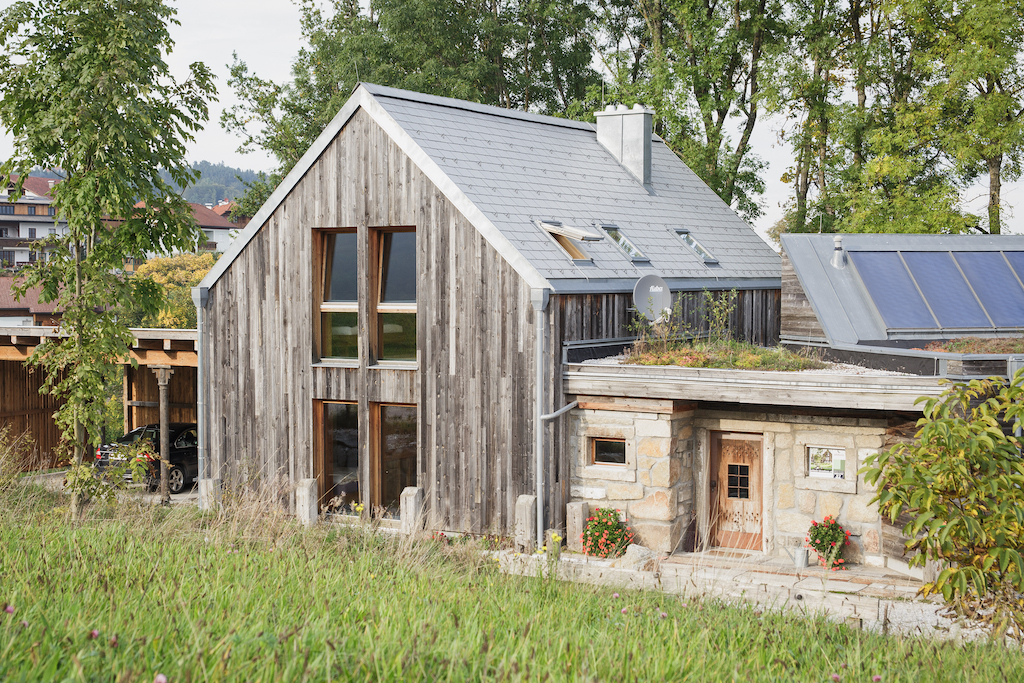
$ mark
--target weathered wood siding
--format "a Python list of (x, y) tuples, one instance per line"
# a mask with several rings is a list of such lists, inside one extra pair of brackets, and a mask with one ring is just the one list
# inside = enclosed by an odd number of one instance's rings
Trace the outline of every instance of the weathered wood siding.
[[(149, 367), (141, 365), (137, 368), (125, 366), (126, 379), (125, 392), (123, 398), (125, 405), (125, 430), (129, 431), (136, 427), (159, 422), (159, 388), (154, 371)], [(193, 423), (197, 421), (197, 369), (192, 367), (175, 367), (168, 383), (169, 418), (171, 423)], [(140, 403), (156, 405), (136, 405)]]
[[(561, 341), (594, 340), (627, 337), (636, 334), (631, 326), (633, 315), (632, 295), (627, 293), (617, 294), (565, 295), (559, 296), (559, 312), (562, 334)], [(774, 346), (779, 343), (780, 327), (780, 289), (755, 289), (751, 290), (737, 290), (735, 304), (729, 317), (729, 328), (735, 337), (757, 345)], [(680, 314), (677, 320), (682, 327), (694, 333), (707, 331), (707, 299), (704, 291), (686, 291), (673, 293), (674, 305)], [(728, 292), (710, 292), (715, 297), (727, 296)]]
[(820, 322), (815, 313), (787, 255), (783, 251), (782, 258), (781, 334), (789, 338), (796, 338), (814, 341), (825, 341), (826, 337)]
[(55, 466), (57, 459), (57, 447), (61, 439), (59, 430), (51, 416), (61, 405), (52, 395), (38, 393), (45, 377), (44, 370), (27, 368), (22, 361), (5, 361), (0, 361), (0, 427), (9, 426), (11, 437), (28, 431), (33, 441), (31, 460), (23, 465), (30, 468)]
[[(532, 491), (534, 340), (533, 314), (528, 286), (368, 116), (358, 111), (210, 291), (209, 318), (211, 344), (207, 348), (211, 456), (223, 476), (282, 473), (297, 479), (313, 477), (314, 415), (318, 400), (353, 401), (359, 404), (361, 443), (361, 487), (369, 491), (370, 402), (415, 403), (418, 407), (418, 478), (426, 493), (431, 527), (478, 533), (513, 531), (516, 496)], [(417, 237), (419, 370), (367, 365), (367, 302), (371, 300), (366, 274), (369, 228), (414, 225)], [(357, 368), (317, 364), (314, 356), (314, 229), (356, 227), (359, 237), (361, 357)], [(552, 485), (548, 509), (564, 515), (560, 490)], [(562, 372), (558, 362), (548, 364), (549, 387)], [(549, 392), (544, 411), (560, 394)], [(552, 358), (557, 358), (558, 343), (548, 345)]]

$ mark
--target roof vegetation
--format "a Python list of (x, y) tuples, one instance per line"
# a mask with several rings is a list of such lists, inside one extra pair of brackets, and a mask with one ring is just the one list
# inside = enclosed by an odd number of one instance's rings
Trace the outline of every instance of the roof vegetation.
[(774, 371), (793, 371), (823, 369), (829, 366), (812, 355), (794, 353), (782, 347), (768, 348), (738, 341), (728, 340), (724, 341), (695, 341), (673, 344), (666, 347), (639, 342), (627, 350), (624, 363), (644, 365), (674, 365), (683, 367), (737, 369)]
[(1017, 337), (991, 338), (964, 337), (960, 338), (930, 342), (923, 349), (929, 351), (974, 354), (1013, 354), (1024, 353), (1024, 338)]

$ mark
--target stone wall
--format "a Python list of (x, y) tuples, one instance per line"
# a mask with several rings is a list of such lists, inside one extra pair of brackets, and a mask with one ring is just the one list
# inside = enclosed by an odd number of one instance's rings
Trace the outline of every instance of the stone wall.
[[(735, 411), (710, 411), (671, 401), (578, 397), (581, 407), (571, 412), (566, 444), (573, 463), (569, 501), (618, 509), (638, 534), (642, 544), (661, 552), (689, 550), (694, 538), (708, 538), (706, 475), (709, 461), (709, 435), (713, 431), (763, 434), (763, 551), (782, 556), (803, 545), (810, 524), (832, 514), (851, 532), (851, 545), (844, 555), (851, 561), (882, 565), (881, 528), (877, 508), (869, 502), (875, 492), (858, 472), (866, 457), (882, 448), (886, 432), (886, 420)], [(846, 456), (844, 479), (811, 478), (808, 471), (808, 447), (844, 448)], [(626, 444), (626, 465), (593, 465), (590, 442), (594, 438), (624, 439)]]

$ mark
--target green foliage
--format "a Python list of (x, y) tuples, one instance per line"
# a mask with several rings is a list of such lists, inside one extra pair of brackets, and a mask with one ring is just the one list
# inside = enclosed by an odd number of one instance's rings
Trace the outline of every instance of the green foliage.
[(833, 570), (844, 569), (845, 561), (840, 557), (844, 547), (849, 544), (849, 532), (842, 527), (834, 517), (826, 516), (821, 523), (813, 521), (806, 539), (807, 545), (816, 552), (820, 561), (823, 566)]
[(209, 271), (216, 261), (216, 257), (208, 251), (200, 254), (185, 253), (167, 257), (157, 257), (149, 260), (135, 271), (134, 277), (147, 279), (162, 289), (164, 294), (164, 304), (156, 313), (148, 312), (139, 307), (131, 311), (129, 321), (132, 327), (184, 329), (195, 329), (197, 325), (197, 313), (191, 295), (191, 291)]
[(619, 511), (611, 508), (597, 508), (589, 519), (581, 537), (584, 554), (602, 558), (619, 557), (624, 554), (628, 546), (633, 542), (635, 535), (628, 523), (620, 519)]
[(218, 204), (222, 200), (233, 200), (245, 193), (247, 183), (257, 180), (259, 176), (256, 172), (229, 167), (222, 163), (214, 163), (203, 160), (192, 164), (192, 168), (196, 175), (196, 180), (185, 186), (178, 186), (167, 172), (161, 172), (162, 179), (180, 192), (186, 201), (203, 204)]
[(939, 561), (944, 567), (935, 581), (924, 585), (924, 593), (938, 592), (959, 613), (988, 617), (999, 632), (1006, 631), (1017, 637), (1024, 635), (1024, 612), (1019, 597), (1024, 588), (1024, 462), (1021, 458), (1021, 440), (1006, 432), (1018, 424), (1024, 412), (1024, 372), (1020, 372), (1008, 383), (998, 378), (951, 384), (939, 398), (924, 399), (924, 415), (919, 421), (914, 440), (868, 458), (863, 469), (867, 482), (879, 488), (875, 497), (881, 512), (894, 522), (902, 513), (912, 516), (902, 531), (909, 538), (908, 549), (917, 552), (909, 563), (919, 567), (927, 560)]
[(15, 481), (29, 465), (33, 442), (30, 434), (27, 430), (19, 434), (15, 434), (13, 428), (10, 424), (0, 424), (0, 493), (12, 485)]
[(163, 57), (173, 47), (167, 28), (175, 12), (161, 0), (57, 0), (46, 3), (17, 2), (0, 14), (0, 75), (5, 83), (0, 102), (0, 121), (14, 136), (14, 153), (0, 168), (0, 179), (16, 172), (23, 179), (34, 166), (60, 169), (66, 178), (53, 189), (53, 207), (67, 225), (67, 234), (49, 236), (43, 241), (51, 258), (31, 264), (18, 288), (41, 287), (41, 302), (55, 301), (64, 313), (60, 325), (65, 337), (40, 343), (29, 362), (46, 368), (45, 390), (64, 399), (55, 417), (68, 442), (73, 443), (75, 464), (80, 466), (87, 443), (98, 444), (102, 436), (104, 376), (124, 357), (132, 338), (124, 320), (130, 304), (155, 313), (161, 302), (159, 288), (146, 279), (125, 277), (120, 270), (126, 259), (194, 248), (201, 236), (187, 204), (160, 175), (162, 167), (178, 187), (189, 184), (196, 175), (185, 161), (185, 145), (207, 117), (206, 101), (214, 92), (211, 74), (202, 63), (192, 63), (187, 81), (173, 80)]

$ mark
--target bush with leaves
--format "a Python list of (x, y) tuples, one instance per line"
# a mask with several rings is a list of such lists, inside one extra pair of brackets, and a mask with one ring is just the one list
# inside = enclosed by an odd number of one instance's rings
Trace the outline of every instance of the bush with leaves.
[(598, 508), (592, 516), (588, 518), (586, 526), (581, 536), (584, 554), (602, 558), (613, 557), (620, 557), (635, 538), (635, 534), (627, 524), (619, 518), (619, 511), (611, 508)]
[(849, 544), (849, 532), (842, 527), (835, 518), (829, 515), (825, 517), (821, 523), (813, 521), (806, 538), (809, 547), (815, 550), (823, 567), (835, 570), (845, 569), (845, 561), (840, 557), (844, 547)]
[(868, 483), (878, 487), (875, 498), (882, 513), (893, 521), (906, 512), (912, 520), (903, 528), (908, 550), (919, 552), (910, 559), (911, 566), (920, 566), (930, 559), (944, 564), (935, 581), (924, 584), (923, 594), (939, 592), (956, 613), (986, 622), (996, 634), (1024, 637), (1024, 558), (1024, 461), (1021, 456), (1021, 440), (1012, 434), (1024, 411), (1024, 370), (1008, 382), (998, 378), (951, 384), (939, 398), (920, 398), (925, 410), (912, 443), (901, 444), (867, 459), (863, 472)]

